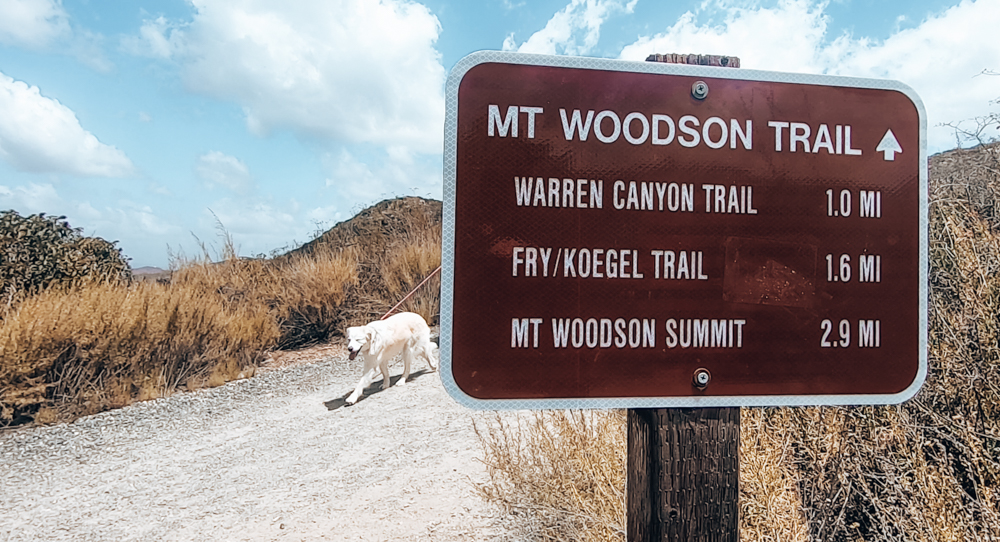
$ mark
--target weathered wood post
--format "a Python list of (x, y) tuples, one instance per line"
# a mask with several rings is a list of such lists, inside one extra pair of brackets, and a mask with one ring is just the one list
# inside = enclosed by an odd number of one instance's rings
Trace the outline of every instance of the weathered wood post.
[[(701, 408), (697, 409), (628, 409), (628, 436), (626, 502), (627, 510), (627, 538), (629, 542), (664, 541), (678, 541), (735, 542), (739, 540), (739, 452), (740, 408)], [(739, 58), (710, 55), (653, 54), (646, 61), (735, 67), (739, 67)]]
[(630, 542), (647, 541), (719, 541), (736, 542), (739, 538), (739, 444), (740, 408), (704, 408), (700, 409), (629, 409), (628, 416), (627, 538)]

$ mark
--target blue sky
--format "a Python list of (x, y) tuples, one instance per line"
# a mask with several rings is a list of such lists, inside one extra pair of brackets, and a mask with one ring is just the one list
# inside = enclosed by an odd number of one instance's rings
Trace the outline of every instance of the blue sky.
[(199, 255), (198, 239), (212, 250), (219, 245), (218, 222), (232, 235), (242, 256), (266, 254), (301, 242), (385, 198), (408, 195), (440, 198), (445, 79), (452, 66), (468, 53), (486, 49), (641, 60), (652, 51), (739, 55), (743, 68), (897, 79), (915, 88), (927, 108), (931, 154), (957, 146), (952, 129), (941, 126), (999, 112), (1000, 78), (983, 71), (1000, 72), (1000, 1), (752, 0), (661, 1), (643, 0), (480, 1), (268, 0), (0, 0), (0, 209), (65, 216), (85, 233), (117, 241), (134, 266), (168, 266), (168, 252)]

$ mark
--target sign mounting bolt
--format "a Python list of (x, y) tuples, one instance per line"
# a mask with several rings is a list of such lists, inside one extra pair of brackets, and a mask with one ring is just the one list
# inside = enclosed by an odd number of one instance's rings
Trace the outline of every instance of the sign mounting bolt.
[(695, 82), (692, 86), (691, 94), (695, 98), (699, 100), (703, 100), (707, 97), (709, 90), (707, 83), (699, 80)]
[(709, 383), (711, 379), (711, 375), (708, 370), (703, 368), (699, 368), (694, 372), (693, 377), (693, 382), (694, 386), (700, 389), (705, 389)]

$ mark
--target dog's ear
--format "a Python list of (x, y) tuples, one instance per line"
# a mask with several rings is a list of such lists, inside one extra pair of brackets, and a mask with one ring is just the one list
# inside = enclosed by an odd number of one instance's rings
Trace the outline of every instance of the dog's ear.
[(376, 353), (381, 351), (383, 347), (381, 337), (377, 329), (372, 326), (366, 326), (366, 334), (370, 347), (369, 351), (372, 353)]

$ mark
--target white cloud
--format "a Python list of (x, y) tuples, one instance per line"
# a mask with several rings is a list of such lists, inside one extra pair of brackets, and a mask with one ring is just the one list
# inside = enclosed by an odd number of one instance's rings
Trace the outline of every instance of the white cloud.
[(211, 151), (199, 157), (195, 167), (196, 173), (210, 186), (220, 185), (236, 192), (245, 193), (252, 187), (252, 180), (247, 166), (241, 161), (234, 157), (218, 151)]
[(0, 43), (40, 51), (53, 50), (73, 57), (96, 71), (107, 73), (114, 67), (104, 54), (101, 45), (104, 36), (84, 29), (74, 29), (70, 24), (70, 19), (59, 0), (1, 0), (0, 5)]
[(181, 233), (181, 229), (156, 215), (150, 206), (128, 201), (119, 201), (117, 207), (104, 206), (102, 210), (97, 209), (88, 201), (69, 201), (61, 196), (52, 184), (29, 184), (10, 187), (0, 185), (0, 210), (13, 209), (23, 216), (40, 213), (50, 216), (66, 215), (69, 222), (73, 227), (88, 226), (83, 235), (99, 235), (109, 240), (129, 238), (143, 239), (147, 237)]
[[(440, 199), (442, 195), (442, 180), (439, 159), (429, 160), (425, 158), (418, 159), (409, 154), (390, 148), (384, 157), (376, 156), (359, 157), (345, 149), (335, 154), (328, 154), (323, 157), (323, 162), (329, 173), (325, 185), (335, 188), (339, 197), (348, 201), (375, 202), (388, 198), (413, 195)], [(375, 168), (371, 164), (378, 164)]]
[(338, 206), (333, 205), (318, 207), (306, 211), (305, 216), (311, 226), (305, 240), (307, 241), (315, 238), (327, 231), (346, 218)]
[[(884, 41), (846, 35), (828, 36), (827, 2), (806, 0), (781, 0), (771, 8), (722, 1), (703, 4), (703, 13), (688, 12), (664, 31), (652, 36), (645, 36), (623, 49), (621, 59), (642, 60), (651, 53), (694, 53), (731, 55), (739, 57), (743, 68), (895, 79), (913, 87), (924, 102), (928, 119), (928, 146), (931, 153), (954, 147), (955, 139), (952, 130), (938, 125), (948, 122), (957, 122), (988, 113), (990, 102), (1000, 96), (1000, 88), (993, 77), (975, 77), (985, 69), (1000, 69), (1000, 41), (987, 39), (1000, 25), (1000, 3), (987, 0), (967, 0), (912, 27), (900, 30)], [(723, 21), (717, 24), (698, 22), (699, 17), (710, 13), (722, 13)]]
[(386, 151), (391, 161), (403, 166), (412, 165), (414, 162), (414, 155), (406, 146), (391, 146), (386, 148)]
[(184, 31), (177, 24), (169, 22), (165, 17), (161, 16), (153, 20), (148, 20), (140, 27), (139, 36), (126, 36), (122, 38), (122, 47), (131, 54), (139, 56), (146, 56), (155, 58), (168, 59), (183, 49)]
[[(222, 198), (211, 203), (200, 216), (200, 230), (205, 231), (211, 230), (218, 234), (216, 218), (233, 240), (240, 256), (245, 256), (268, 253), (276, 248), (284, 247), (296, 239), (305, 239), (312, 228), (298, 217), (295, 203), (290, 201), (282, 205), (264, 198), (240, 199)], [(211, 255), (215, 257), (222, 253), (216, 249)], [(208, 239), (202, 238), (209, 246), (214, 246)]]
[(105, 208), (104, 219), (95, 223), (98, 227), (105, 226), (117, 237), (155, 237), (180, 234), (182, 229), (158, 216), (149, 205), (126, 201), (119, 201), (119, 208)]
[(186, 85), (194, 91), (238, 103), (244, 108), (248, 129), (258, 134), (288, 128), (300, 134), (349, 143), (371, 143), (379, 145), (405, 145), (423, 153), (439, 153), (442, 145), (444, 67), (434, 46), (442, 27), (425, 6), (404, 0), (320, 0), (293, 2), (274, 0), (191, 0), (196, 10), (192, 20), (181, 24), (159, 19), (145, 23), (138, 36), (122, 42), (126, 50), (172, 60), (179, 65)]
[(780, 0), (775, 7), (767, 8), (758, 6), (748, 7), (731, 6), (726, 2), (704, 4), (706, 10), (719, 11), (725, 20), (717, 24), (698, 22), (699, 14), (689, 11), (663, 32), (652, 36), (645, 36), (622, 49), (621, 58), (629, 60), (643, 60), (651, 53), (684, 53), (728, 55), (739, 57), (744, 68), (796, 72), (815, 72), (821, 68), (817, 56), (827, 30), (828, 18), (823, 11), (828, 3), (808, 0)]
[(23, 216), (39, 213), (53, 214), (54, 210), (64, 208), (65, 204), (51, 184), (40, 184), (30, 183), (26, 185), (10, 187), (6, 186), (0, 186), (0, 210), (13, 209)]
[(883, 42), (874, 42), (842, 36), (822, 51), (821, 57), (828, 72), (834, 74), (897, 79), (913, 87), (921, 97), (927, 110), (930, 133), (929, 144), (941, 150), (955, 145), (951, 129), (935, 127), (939, 123), (962, 121), (985, 113), (989, 102), (1000, 97), (1000, 85), (996, 78), (985, 76), (977, 77), (983, 70), (1000, 68), (1000, 41), (988, 38), (1000, 27), (1000, 3), (980, 0), (976, 2), (964, 1), (940, 14), (927, 19), (917, 26), (899, 31)]
[(88, 202), (84, 202), (76, 205), (76, 210), (75, 215), (88, 221), (94, 221), (99, 220), (102, 216), (102, 214)]
[(509, 33), (505, 38), (503, 42), (501, 47), (503, 51), (517, 51), (517, 44), (513, 33)]
[(331, 168), (331, 174), (326, 180), (326, 186), (347, 185), (358, 185), (369, 184), (377, 180), (369, 165), (358, 160), (349, 152), (343, 148), (335, 159), (330, 155), (324, 155), (324, 162)]
[(318, 207), (310, 210), (306, 213), (306, 217), (313, 223), (321, 226), (325, 226), (324, 231), (335, 225), (335, 223), (343, 220), (343, 214), (335, 204), (330, 206)]
[(372, 201), (378, 198), (380, 194), (384, 197), (387, 183), (384, 175), (376, 175), (368, 164), (360, 161), (346, 149), (342, 149), (336, 157), (327, 154), (322, 159), (331, 172), (324, 184), (329, 187), (341, 187), (341, 191), (351, 195), (353, 199)]
[(13, 79), (0, 73), (0, 135), (0, 157), (21, 171), (44, 173), (64, 173), (81, 176), (102, 177), (123, 177), (132, 174), (134, 170), (133, 164), (120, 149), (102, 143), (91, 133), (83, 129), (73, 111), (56, 100), (42, 96), (38, 88)]
[(503, 42), (503, 50), (514, 50), (524, 53), (549, 54), (584, 55), (593, 50), (599, 39), (601, 25), (611, 16), (618, 13), (631, 13), (638, 0), (631, 0), (625, 4), (622, 0), (572, 0), (565, 8), (553, 15), (544, 28), (530, 36), (525, 42), (518, 46), (512, 33)]
[(109, 241), (119, 241), (118, 245), (126, 256), (132, 258), (132, 266), (149, 264), (163, 267), (167, 266), (166, 249), (168, 244), (185, 235), (187, 228), (178, 225), (184, 222), (176, 217), (164, 217), (161, 210), (155, 210), (147, 204), (128, 200), (109, 201), (105, 200), (88, 201), (88, 191), (76, 183), (65, 197), (51, 183), (29, 183), (21, 185), (0, 186), (0, 210), (14, 209), (23, 216), (44, 212), (48, 216), (65, 215), (71, 226), (84, 228), (83, 236), (97, 236)]
[(108, 73), (114, 68), (114, 64), (104, 54), (103, 48), (104, 36), (98, 33), (77, 29), (69, 41), (64, 44), (61, 52), (75, 58), (92, 69), (102, 73)]
[(0, 43), (26, 47), (32, 49), (41, 49), (69, 36), (71, 32), (67, 14), (63, 9), (60, 2), (53, 0), (3, 0), (0, 4)]
[(173, 196), (173, 193), (165, 186), (155, 182), (150, 181), (147, 185), (147, 190), (152, 193), (161, 195), (166, 196)]

